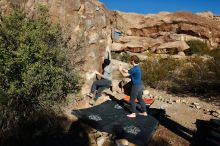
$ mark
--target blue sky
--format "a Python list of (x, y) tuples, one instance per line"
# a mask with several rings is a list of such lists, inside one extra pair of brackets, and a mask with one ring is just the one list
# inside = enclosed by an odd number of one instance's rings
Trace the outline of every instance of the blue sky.
[(220, 15), (220, 0), (100, 0), (101, 2), (105, 4), (106, 7), (110, 10), (118, 10), (126, 12), (134, 12), (143, 14), (152, 13), (157, 13), (161, 11), (175, 12), (176, 11), (184, 11), (199, 12), (210, 11), (217, 15)]

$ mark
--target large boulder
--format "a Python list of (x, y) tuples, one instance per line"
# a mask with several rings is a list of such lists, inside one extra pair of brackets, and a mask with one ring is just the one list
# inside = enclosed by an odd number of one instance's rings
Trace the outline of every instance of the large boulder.
[(171, 42), (165, 43), (159, 46), (160, 47), (156, 48), (161, 50), (162, 49), (166, 49), (168, 53), (169, 51), (169, 49), (177, 49), (174, 51), (178, 52), (182, 52), (187, 49), (190, 48), (185, 41), (174, 41), (176, 42)]
[(80, 73), (85, 80), (85, 83), (82, 89), (82, 93), (88, 92), (93, 80), (94, 80), (95, 75), (90, 71), (95, 70), (101, 70), (101, 65), (103, 61), (104, 52), (107, 47), (111, 48), (111, 25), (110, 27), (111, 16), (110, 12), (106, 9), (104, 5), (97, 0), (64, 0), (24, 0), (1, 0), (0, 2), (1, 14), (7, 14), (15, 6), (19, 6), (24, 8), (29, 17), (38, 17), (36, 12), (39, 5), (46, 6), (49, 11), (49, 21), (56, 23), (60, 23), (63, 28), (64, 36), (67, 42), (67, 54), (72, 64), (77, 64), (77, 68)]
[[(114, 42), (123, 44), (122, 51), (126, 48), (126, 44), (129, 43), (137, 44), (141, 47), (142, 44), (144, 51), (148, 49), (156, 48), (166, 43), (180, 41), (196, 40), (200, 40), (208, 43), (211, 47), (216, 47), (220, 45), (220, 21), (218, 21), (218, 17), (214, 16), (211, 12), (201, 13), (194, 14), (190, 12), (174, 12), (176, 13), (163, 12), (156, 14), (149, 14), (145, 15), (132, 13), (128, 13), (117, 11), (113, 11), (112, 14), (116, 21), (114, 24), (115, 30), (119, 31), (122, 35), (114, 39)], [(132, 46), (127, 48), (127, 50), (133, 51)], [(138, 46), (136, 45), (133, 47), (135, 48)]]
[(136, 53), (142, 52), (147, 50), (158, 44), (162, 44), (164, 42), (163, 40), (159, 38), (155, 39), (146, 37), (134, 36), (121, 36), (114, 42), (112, 47), (112, 51), (128, 51)]

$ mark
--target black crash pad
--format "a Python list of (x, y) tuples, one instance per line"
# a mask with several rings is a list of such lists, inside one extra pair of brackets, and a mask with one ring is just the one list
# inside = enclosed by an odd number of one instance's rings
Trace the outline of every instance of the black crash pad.
[(156, 119), (149, 115), (147, 117), (138, 115), (136, 118), (129, 118), (126, 116), (129, 112), (127, 111), (126, 104), (121, 104), (114, 101), (107, 101), (99, 105), (86, 109), (77, 110), (73, 110), (72, 113), (77, 116), (80, 120), (94, 128), (100, 131), (104, 131), (105, 132), (110, 133), (119, 138), (124, 138), (133, 143), (139, 146), (146, 145), (149, 141), (156, 129), (158, 125), (158, 121)]

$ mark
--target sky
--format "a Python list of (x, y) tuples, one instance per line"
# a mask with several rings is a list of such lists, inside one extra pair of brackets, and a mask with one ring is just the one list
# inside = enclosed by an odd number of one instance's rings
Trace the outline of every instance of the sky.
[(105, 4), (106, 7), (110, 10), (117, 10), (125, 12), (132, 12), (144, 14), (153, 13), (157, 13), (163, 11), (173, 12), (180, 11), (190, 11), (194, 13), (199, 12), (210, 11), (214, 14), (216, 15), (220, 15), (220, 0), (100, 0), (101, 2)]

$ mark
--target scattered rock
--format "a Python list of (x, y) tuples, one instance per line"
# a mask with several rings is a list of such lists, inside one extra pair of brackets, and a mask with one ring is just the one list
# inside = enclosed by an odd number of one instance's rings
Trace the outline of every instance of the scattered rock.
[(184, 104), (187, 104), (187, 101), (183, 99), (183, 100), (180, 101)]
[(144, 90), (143, 93), (143, 95), (147, 96), (147, 94), (148, 96), (150, 92), (148, 90)]
[(195, 102), (191, 104), (194, 105), (198, 106), (199, 104), (200, 103)]
[(173, 101), (176, 103), (180, 103), (181, 102), (180, 99), (178, 99)]
[(196, 105), (190, 104), (189, 107), (194, 108), (195, 106)]
[(220, 115), (215, 111), (213, 111), (212, 114), (214, 117), (218, 117)]
[(104, 143), (106, 139), (106, 137), (100, 137), (98, 138), (97, 139), (97, 146), (103, 146)]
[(198, 108), (196, 109), (201, 109), (201, 106), (198, 105), (194, 107)]
[(216, 111), (220, 116), (220, 110), (216, 110)]
[(94, 134), (89, 133), (90, 144), (96, 144), (96, 140), (94, 136)]
[(117, 146), (128, 146), (129, 144), (128, 140), (124, 139), (117, 139), (115, 142)]

